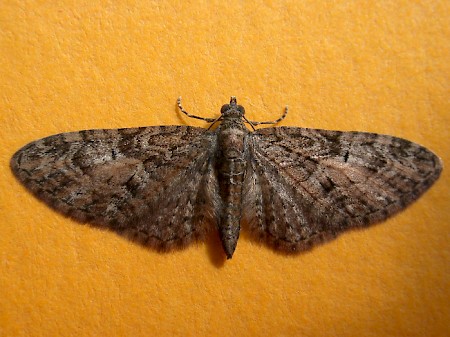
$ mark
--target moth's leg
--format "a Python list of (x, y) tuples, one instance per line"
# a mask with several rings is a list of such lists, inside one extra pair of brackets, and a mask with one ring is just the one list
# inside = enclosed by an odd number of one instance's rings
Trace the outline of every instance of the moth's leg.
[(251, 124), (253, 126), (264, 124), (276, 124), (283, 120), (286, 116), (288, 112), (288, 106), (286, 106), (282, 116), (276, 120), (272, 121), (257, 122), (253, 121), (248, 121), (250, 125)]
[(190, 114), (185, 110), (184, 109), (181, 104), (181, 97), (178, 97), (177, 102), (177, 104), (181, 112), (188, 116), (188, 117), (198, 119), (203, 120), (209, 123), (212, 123), (216, 121), (218, 119), (210, 118), (206, 118)]

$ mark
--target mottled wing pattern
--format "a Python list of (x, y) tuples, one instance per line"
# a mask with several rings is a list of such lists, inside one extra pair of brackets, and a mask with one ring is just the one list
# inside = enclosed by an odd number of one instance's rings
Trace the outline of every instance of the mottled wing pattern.
[(211, 159), (215, 153), (216, 136), (205, 129), (185, 126), (157, 126), (151, 127), (104, 130), (91, 130), (54, 135), (28, 144), (14, 155), (11, 161), (12, 170), (21, 181), (38, 197), (57, 210), (80, 221), (103, 226), (137, 240), (141, 243), (163, 249), (182, 246), (197, 238), (203, 237), (208, 226), (215, 218), (213, 200), (216, 193), (217, 182), (211, 169)]
[(249, 166), (244, 189), (243, 222), (249, 226), (253, 235), (278, 249), (289, 251), (303, 251), (350, 228), (367, 226), (385, 219), (408, 205), (424, 193), (439, 176), (441, 169), (441, 164), (439, 158), (422, 146), (399, 138), (371, 133), (330, 131), (290, 127), (278, 127), (261, 129), (249, 135), (247, 140), (249, 151)]

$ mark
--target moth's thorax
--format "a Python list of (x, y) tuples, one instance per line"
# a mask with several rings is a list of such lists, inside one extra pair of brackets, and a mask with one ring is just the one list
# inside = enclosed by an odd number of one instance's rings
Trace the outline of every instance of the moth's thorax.
[(240, 157), (243, 155), (244, 145), (244, 141), (245, 137), (249, 132), (243, 123), (231, 123), (227, 124), (222, 124), (217, 131), (218, 141), (218, 145), (221, 153), (226, 157), (234, 158), (236, 157)]
[(234, 128), (237, 129), (243, 129), (247, 130), (247, 128), (244, 123), (242, 114), (236, 114), (232, 113), (234, 114), (222, 114), (221, 124), (220, 124), (219, 128), (223, 130), (224, 129)]

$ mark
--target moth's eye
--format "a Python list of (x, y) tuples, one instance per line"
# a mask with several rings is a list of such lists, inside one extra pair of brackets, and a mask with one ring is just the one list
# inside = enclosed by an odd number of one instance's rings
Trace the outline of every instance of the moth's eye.
[(225, 113), (226, 111), (230, 109), (230, 105), (228, 104), (226, 104), (222, 106), (221, 110), (221, 114)]
[(244, 115), (245, 113), (245, 111), (244, 107), (239, 105), (237, 108), (239, 112), (243, 113), (241, 114)]

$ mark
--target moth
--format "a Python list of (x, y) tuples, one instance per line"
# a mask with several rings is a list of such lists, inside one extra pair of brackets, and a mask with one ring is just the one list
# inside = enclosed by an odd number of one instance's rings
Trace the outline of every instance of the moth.
[(58, 134), (32, 142), (15, 153), (11, 161), (11, 168), (17, 178), (37, 197), (58, 211), (79, 221), (107, 228), (148, 246), (163, 250), (183, 247), (195, 240), (203, 240), (209, 230), (214, 228), (218, 231), (227, 259), (232, 257), (238, 241), (241, 225), (246, 226), (253, 237), (281, 251), (292, 252), (304, 251), (349, 229), (365, 227), (381, 221), (403, 209), (425, 192), (439, 177), (442, 167), (440, 159), (424, 147), (404, 139), (375, 133), (334, 131), (293, 127), (271, 127), (255, 130), (256, 125), (277, 123), (286, 117), (287, 107), (281, 118), (271, 122), (253, 122), (246, 119), (244, 107), (237, 104), (236, 97), (231, 97), (230, 103), (223, 105), (219, 118), (205, 118), (189, 114), (183, 108), (179, 97), (178, 108), (189, 117), (199, 119), (212, 123), (208, 129), (189, 126), (155, 126), (134, 128), (89, 130)]

